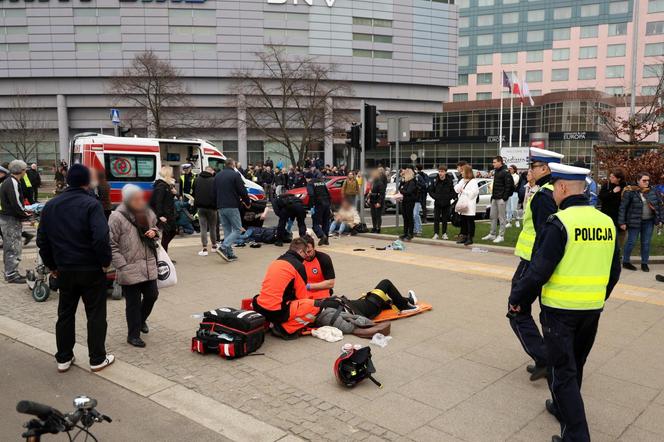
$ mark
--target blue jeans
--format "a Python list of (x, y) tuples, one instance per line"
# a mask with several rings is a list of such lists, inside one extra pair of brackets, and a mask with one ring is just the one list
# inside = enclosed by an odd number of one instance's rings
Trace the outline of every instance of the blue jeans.
[(627, 239), (624, 248), (623, 259), (623, 263), (629, 263), (632, 250), (636, 244), (637, 239), (640, 235), (641, 255), (641, 264), (648, 264), (651, 240), (654, 228), (654, 219), (649, 220), (642, 220), (640, 227), (628, 227), (627, 232)]
[(221, 248), (230, 255), (233, 255), (231, 246), (241, 234), (242, 223), (239, 209), (235, 208), (221, 208), (219, 211), (219, 219), (224, 232), (224, 238)]
[(422, 232), (422, 221), (421, 214), (422, 206), (421, 202), (416, 202), (413, 210), (414, 224), (414, 233), (419, 234)]
[(332, 221), (332, 222), (329, 229), (329, 235), (332, 235), (338, 228), (338, 233), (341, 234), (345, 231), (348, 227), (346, 223), (336, 221)]

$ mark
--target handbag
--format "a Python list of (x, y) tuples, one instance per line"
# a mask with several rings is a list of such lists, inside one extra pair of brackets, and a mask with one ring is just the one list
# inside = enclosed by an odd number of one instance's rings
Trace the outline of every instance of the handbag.
[(173, 286), (177, 284), (177, 275), (175, 267), (172, 261), (163, 247), (159, 244), (156, 251), (157, 271), (158, 276), (157, 283), (158, 288), (165, 288)]
[(469, 205), (468, 197), (463, 194), (465, 187), (469, 184), (470, 180), (468, 180), (463, 187), (461, 192), (459, 193), (459, 197), (454, 207), (454, 212), (457, 213), (462, 212), (467, 210)]

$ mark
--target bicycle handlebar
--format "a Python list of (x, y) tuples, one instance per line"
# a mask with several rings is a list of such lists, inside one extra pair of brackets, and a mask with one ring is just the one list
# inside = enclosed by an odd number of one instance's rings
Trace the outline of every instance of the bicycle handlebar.
[(61, 414), (55, 409), (47, 405), (46, 405), (31, 401), (23, 400), (17, 403), (16, 409), (18, 413), (33, 415), (38, 417), (43, 420), (45, 420), (55, 413), (56, 414)]

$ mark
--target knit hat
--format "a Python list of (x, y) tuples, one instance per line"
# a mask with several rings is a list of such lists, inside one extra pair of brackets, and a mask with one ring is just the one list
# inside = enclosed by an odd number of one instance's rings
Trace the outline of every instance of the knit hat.
[(10, 162), (8, 166), (9, 172), (12, 174), (18, 174), (26, 170), (27, 169), (27, 165), (24, 161), (20, 160), (17, 159)]
[(86, 167), (80, 164), (73, 164), (69, 169), (67, 173), (66, 180), (67, 184), (71, 187), (78, 187), (89, 186), (91, 178), (90, 170)]
[(10, 173), (8, 169), (4, 167), (0, 166), (0, 173), (8, 174)]
[(131, 184), (126, 184), (122, 189), (122, 199), (125, 203), (132, 199), (135, 195), (139, 193), (142, 194), (142, 190), (139, 186), (129, 183)]

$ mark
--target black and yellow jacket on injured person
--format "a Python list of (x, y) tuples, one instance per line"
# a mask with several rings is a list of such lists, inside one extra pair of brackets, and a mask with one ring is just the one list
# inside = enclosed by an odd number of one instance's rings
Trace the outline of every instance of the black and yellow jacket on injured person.
[(391, 299), (383, 290), (377, 289), (373, 289), (357, 300), (349, 300), (348, 304), (354, 313), (358, 314), (371, 319), (375, 318), (382, 310), (392, 309), (399, 313), (399, 310), (393, 303)]

